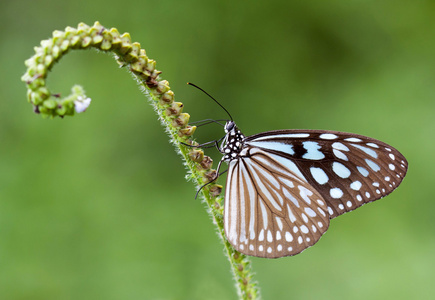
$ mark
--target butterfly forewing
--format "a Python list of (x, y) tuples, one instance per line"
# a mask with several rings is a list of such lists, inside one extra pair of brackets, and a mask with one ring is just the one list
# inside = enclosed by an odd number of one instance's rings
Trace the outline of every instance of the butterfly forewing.
[(344, 213), (352, 210), (366, 203), (377, 200), (391, 193), (402, 182), (407, 170), (407, 162), (401, 153), (389, 145), (378, 140), (359, 135), (333, 131), (305, 130), (286, 130), (282, 131), (273, 131), (253, 136), (247, 138), (246, 145), (254, 145), (293, 161), (308, 181), (323, 197), (327, 201), (330, 218), (334, 218)]
[[(359, 135), (333, 131), (307, 130), (283, 130), (267, 132), (245, 138), (243, 144), (236, 155), (230, 157), (231, 152), (225, 158), (229, 163), (225, 200), (224, 228), (228, 239), (235, 248), (244, 254), (261, 257), (275, 258), (297, 254), (316, 243), (329, 226), (329, 220), (364, 204), (381, 198), (392, 192), (401, 182), (407, 172), (407, 161), (396, 149), (380, 141)], [(236, 127), (231, 135), (236, 136), (240, 132)], [(230, 144), (231, 151), (236, 151), (234, 144)]]

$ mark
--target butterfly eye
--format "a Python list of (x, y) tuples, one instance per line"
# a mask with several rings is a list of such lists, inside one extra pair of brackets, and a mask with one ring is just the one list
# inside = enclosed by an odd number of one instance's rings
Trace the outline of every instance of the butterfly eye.
[(235, 124), (235, 122), (231, 121), (227, 121), (227, 123), (225, 125), (225, 132), (229, 132), (234, 128)]

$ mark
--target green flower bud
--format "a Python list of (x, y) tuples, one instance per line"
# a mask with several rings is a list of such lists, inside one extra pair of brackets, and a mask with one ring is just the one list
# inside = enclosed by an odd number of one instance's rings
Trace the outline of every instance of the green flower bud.
[(52, 99), (47, 99), (49, 100), (45, 100), (43, 103), (43, 106), (49, 109), (54, 109), (56, 106), (56, 101), (55, 101)]

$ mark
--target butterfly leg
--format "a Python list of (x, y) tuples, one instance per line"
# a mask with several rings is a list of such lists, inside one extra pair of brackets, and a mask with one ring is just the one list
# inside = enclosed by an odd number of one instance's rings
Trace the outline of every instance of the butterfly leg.
[(201, 186), (200, 187), (196, 193), (195, 198), (196, 199), (199, 193), (203, 188), (216, 180), (223, 174), (227, 172), (229, 170), (222, 171), (224, 172), (219, 173), (220, 168), (223, 161), (224, 160), (221, 160), (218, 165), (217, 169), (216, 170), (216, 176), (208, 182)]
[[(183, 145), (188, 146), (186, 147), (197, 148), (210, 148), (215, 147), (221, 152), (219, 148), (219, 142), (221, 142), (225, 137), (225, 136), (221, 138), (220, 139), (207, 142), (202, 144), (196, 145), (191, 145), (183, 142), (179, 142)], [(211, 145), (212, 144), (214, 145)], [(209, 145), (211, 146), (208, 146)]]

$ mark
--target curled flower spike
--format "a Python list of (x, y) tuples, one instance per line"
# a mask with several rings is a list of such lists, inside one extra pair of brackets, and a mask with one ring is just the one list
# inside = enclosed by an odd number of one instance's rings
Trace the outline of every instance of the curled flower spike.
[[(184, 146), (196, 144), (191, 138), (197, 127), (188, 125), (190, 117), (188, 113), (183, 112), (184, 105), (180, 102), (174, 102), (174, 94), (171, 90), (168, 81), (160, 79), (161, 71), (157, 70), (155, 61), (147, 57), (145, 50), (136, 42), (132, 42), (129, 33), (120, 34), (116, 28), (106, 29), (97, 21), (92, 27), (80, 22), (77, 28), (68, 27), (63, 31), (54, 31), (51, 38), (41, 41), (41, 45), (35, 48), (35, 54), (25, 62), (27, 70), (22, 79), (27, 87), (27, 98), (34, 108), (34, 112), (50, 118), (72, 116), (76, 113), (85, 112), (91, 103), (91, 99), (85, 93), (83, 88), (77, 85), (73, 87), (70, 95), (63, 97), (50, 91), (46, 86), (46, 79), (50, 70), (59, 59), (70, 50), (75, 50), (93, 48), (103, 52), (111, 52), (120, 66), (130, 71), (146, 92), (145, 94), (149, 99), (174, 144), (183, 158), (189, 173), (188, 178), (194, 180), (198, 187), (215, 177), (216, 171), (212, 169), (212, 161), (201, 149)], [(217, 229), (225, 247), (227, 256), (231, 265), (240, 299), (255, 299), (260, 295), (253, 279), (249, 261), (246, 256), (239, 253), (226, 240), (223, 227), (223, 212), (221, 195), (222, 187), (214, 182), (204, 187), (201, 191)]]

